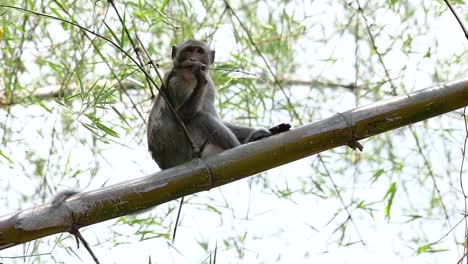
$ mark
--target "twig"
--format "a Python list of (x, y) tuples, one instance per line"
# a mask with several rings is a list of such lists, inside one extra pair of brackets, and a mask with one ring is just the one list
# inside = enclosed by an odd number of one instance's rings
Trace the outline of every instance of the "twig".
[(384, 72), (391, 87), (392, 91), (392, 95), (397, 95), (396, 88), (396, 87), (393, 83), (388, 70), (383, 60), (382, 54), (378, 52), (376, 43), (374, 37), (371, 32), (370, 26), (366, 16), (365, 16), (362, 8), (360, 4), (359, 0), (356, 0), (358, 7), (358, 12), (364, 20), (365, 24), (372, 46), (378, 57), (379, 61), (382, 66), (384, 70)]
[(255, 76), (259, 76), (258, 74), (245, 71), (239, 69), (223, 68), (218, 67), (216, 68), (209, 68), (210, 70), (215, 71), (221, 71), (230, 72), (241, 73), (246, 75)]
[(463, 263), (463, 259), (467, 256), (468, 257), (467, 253), (463, 253), (465, 254), (457, 261), (457, 264), (462, 264)]
[[(161, 88), (157, 86), (152, 77), (149, 71), (147, 71), (143, 68), (144, 64), (140, 56), (139, 49), (136, 45), (131, 36), (119, 12), (114, 3), (114, 0), (107, 0), (111, 5), (115, 11), (122, 25), (123, 29), (127, 36), (137, 56), (138, 60), (141, 64), (137, 64), (142, 71), (144, 71), (147, 80), (150, 88), (152, 99), (154, 98), (154, 94), (151, 88), (151, 84), (153, 84), (166, 102), (175, 116), (179, 124), (184, 132), (187, 139), (191, 144), (194, 153), (200, 153), (199, 149), (195, 144), (192, 138), (185, 125), (177, 113), (175, 109), (167, 98), (165, 93), (163, 92)], [(163, 79), (157, 70), (155, 66), (153, 60), (149, 59), (150, 63), (154, 68), (157, 74), (161, 81), (162, 87), (166, 87), (164, 85)], [(148, 55), (148, 53), (142, 44), (142, 48), (145, 50), (145, 54)]]
[(452, 6), (449, 2), (448, 0), (444, 0), (444, 1), (447, 5), (455, 17), (461, 28), (464, 33), (466, 39), (468, 40), (468, 32), (464, 25), (462, 21), (459, 17), (458, 15)]
[(285, 97), (288, 105), (292, 111), (293, 115), (297, 120), (301, 119), (299, 115), (293, 106), (293, 105), (289, 97), (286, 93), (284, 88), (283, 87), (279, 82), (277, 76), (271, 67), (269, 63), (256, 43), (253, 39), (251, 32), (249, 31), (237, 14), (232, 8), (228, 2), (227, 0), (224, 0), (226, 7), (229, 11), (236, 19), (239, 24), (244, 31), (247, 36), (247, 37), (257, 53), (261, 58), (266, 66), (270, 74), (274, 79), (276, 87), (277, 86), (278, 86)]
[(77, 246), (79, 249), (79, 242), (80, 240), (92, 257), (96, 264), (100, 264), (99, 260), (98, 259), (92, 250), (88, 243), (84, 238), (80, 232), (79, 229), (75, 228), (77, 229), (72, 230), (70, 233), (74, 235), (77, 240)]
[(429, 243), (430, 245), (434, 245), (439, 243), (440, 242), (445, 238), (451, 233), (452, 233), (457, 226), (461, 223), (462, 223), (463, 220), (466, 219), (466, 214), (465, 216), (452, 227), (451, 227), (449, 231), (448, 231), (437, 240), (437, 241)]
[(439, 202), (441, 206), (445, 216), (445, 220), (446, 220), (449, 227), (452, 227), (449, 216), (447, 207), (443, 201), (442, 193), (441, 192), (439, 187), (437, 183), (436, 177), (434, 173), (431, 165), (429, 161), (429, 159), (423, 150), (423, 146), (422, 146), (418, 136), (417, 136), (416, 132), (410, 124), (409, 128), (410, 132), (411, 132), (416, 144), (417, 150), (419, 154), (422, 158), (424, 163), (424, 165), (427, 169), (429, 175), (433, 183), (433, 187), (436, 192), (439, 199)]
[(176, 118), (177, 122), (181, 127), (187, 139), (191, 143), (195, 153), (199, 152), (198, 151), (186, 127), (167, 97), (164, 92), (162, 92), (155, 82), (144, 68), (130, 54), (114, 42), (107, 38), (74, 22), (47, 14), (39, 12), (34, 11), (20, 7), (0, 4), (0, 7), (8, 8), (13, 9), (43, 17), (60, 21), (64, 23), (69, 24), (78, 28), (84, 31), (100, 38), (104, 40), (109, 43), (116, 48), (132, 61), (151, 82), (156, 88), (168, 105), (169, 109), (173, 112)]
[[(114, 10), (120, 22), (125, 33), (129, 39), (129, 40), (134, 51), (141, 66), (145, 65), (142, 60), (140, 55), (139, 50), (135, 44), (122, 18), (122, 17), (117, 9), (113, 0), (108, 0), (108, 1)], [(148, 75), (145, 75), (146, 78), (148, 83), (151, 95), (152, 100), (155, 96), (151, 87), (151, 83), (150, 79), (152, 79), (150, 72), (148, 70)]]
[[(465, 160), (466, 154), (466, 150), (468, 138), (468, 122), (466, 114), (466, 108), (465, 106), (462, 116), (464, 120), (465, 132), (465, 136), (462, 151), (462, 161), (461, 163), (459, 176), (460, 186), (463, 195), (464, 201), (464, 212), (465, 218), (464, 216), (465, 224), (465, 229), (464, 236), (465, 234), (464, 243), (464, 254), (467, 258), (467, 264), (468, 262), (468, 219), (467, 221), (468, 208), (467, 199), (468, 197), (464, 189), (463, 178), (463, 171)], [(460, 258), (463, 259), (464, 257)]]
[[(133, 100), (128, 93), (122, 82), (129, 76), (135, 72), (136, 70), (133, 71), (120, 80), (116, 73), (115, 73), (109, 63), (105, 58), (105, 57), (95, 43), (97, 36), (95, 36), (92, 38), (86, 33), (83, 35), (90, 41), (91, 45), (87, 50), (92, 47), (103, 60), (106, 65), (116, 80), (119, 80), (118, 82), (119, 85), (124, 94), (128, 97), (129, 100), (132, 105), (132, 107), (137, 113), (144, 123), (146, 124), (146, 120), (143, 116), (141, 112), (137, 107)], [(60, 9), (63, 11), (73, 20), (73, 16), (67, 11), (63, 5), (56, 0), (53, 1), (60, 7)], [(108, 13), (108, 7), (106, 7), (106, 11), (104, 16), (103, 21), (97, 29), (98, 30), (107, 23), (104, 23)], [(68, 85), (64, 82), (62, 86), (57, 94), (59, 95), (63, 88)], [(79, 63), (83, 63), (82, 62), (84, 58), (82, 58)], [(75, 72), (73, 69), (71, 72)]]
[(322, 155), (318, 154), (318, 158), (324, 169), (326, 174), (330, 180), (334, 189), (335, 190), (340, 201), (340, 202), (348, 215), (348, 218), (356, 232), (359, 238), (359, 242), (363, 245), (365, 246), (366, 244), (363, 239), (355, 222), (348, 207), (345, 203), (340, 191), (338, 187), (334, 181), (332, 176), (325, 163), (323, 159)]
[(181, 214), (182, 204), (183, 206), (185, 196), (183, 196), (180, 201), (179, 207), (177, 215), (172, 238), (172, 243), (176, 242), (175, 241), (176, 234), (178, 226), (179, 220)]
[(217, 243), (216, 241), (215, 247), (213, 260), (213, 264), (216, 264), (217, 256), (217, 252), (218, 248)]
[(132, 71), (121, 78), (119, 78), (109, 63), (105, 58), (104, 54), (102, 54), (101, 50), (97, 47), (95, 43), (93, 41), (93, 46), (97, 53), (103, 60), (106, 65), (109, 69), (113, 76), (118, 82), (118, 84), (122, 92), (126, 95), (130, 102), (132, 106), (132, 107), (137, 113), (145, 125), (146, 125), (146, 120), (143, 116), (143, 115), (132, 98), (129, 94), (127, 90), (131, 87), (130, 84), (133, 85), (130, 81), (125, 82), (127, 77), (128, 77), (134, 73), (139, 69), (136, 69), (132, 70)]
[(137, 34), (135, 34), (135, 36), (139, 44), (142, 48), (146, 55), (149, 61), (148, 63), (152, 66), (161, 82), (161, 83), (163, 87), (165, 86), (164, 79), (158, 69), (158, 65), (160, 64), (156, 64), (155, 65), (154, 60), (152, 60), (147, 50), (144, 46), (142, 42)]

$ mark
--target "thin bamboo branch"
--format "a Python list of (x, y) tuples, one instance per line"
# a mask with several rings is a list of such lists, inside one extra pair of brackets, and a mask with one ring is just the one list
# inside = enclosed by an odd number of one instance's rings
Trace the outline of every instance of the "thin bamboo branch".
[(468, 31), (465, 27), (463, 22), (460, 18), (455, 10), (448, 0), (444, 0), (444, 1), (449, 8), (452, 13), (454, 16), (456, 20), (460, 26), (464, 34), (466, 39), (468, 40)]
[[(0, 87), (0, 109), (7, 106), (22, 104), (39, 100), (52, 100), (59, 99), (72, 94), (79, 88), (79, 84), (75, 83), (70, 83), (65, 90), (62, 84), (54, 84), (47, 87), (39, 87), (30, 92), (30, 94), (22, 96), (17, 95), (11, 100), (2, 93), (2, 87)], [(278, 78), (278, 82), (290, 86), (311, 86), (319, 88), (342, 88), (352, 91), (359, 88), (365, 88), (362, 86), (358, 86), (352, 83), (342, 83), (330, 81), (312, 80), (307, 80), (281, 77), (283, 78)], [(106, 79), (100, 80), (94, 85), (105, 87), (109, 87), (119, 85), (121, 89), (128, 90), (142, 89), (146, 86), (142, 83), (132, 78), (127, 78), (120, 81), (118, 81), (111, 79)], [(240, 79), (252, 80), (261, 83), (266, 83), (269, 82), (258, 77), (237, 77)], [(234, 72), (238, 70), (233, 70)]]
[(0, 250), (56, 233), (71, 231), (71, 228), (79, 228), (129, 214), (191, 194), (211, 189), (290, 162), (333, 148), (344, 145), (351, 141), (362, 139), (449, 112), (468, 105), (468, 77), (436, 86), (347, 111), (308, 125), (255, 142), (225, 151), (217, 155), (201, 159), (195, 159), (185, 164), (140, 178), (127, 181), (100, 189), (71, 196), (60, 205), (46, 204), (12, 214), (0, 217)]
[[(79, 89), (79, 84), (73, 83), (69, 85), (68, 84), (66, 89), (63, 89), (61, 84), (50, 85), (47, 87), (41, 87), (31, 91), (29, 95), (25, 96), (19, 96), (17, 95), (11, 100), (4, 95), (0, 86), (0, 108), (10, 105), (23, 104), (31, 101), (40, 100), (49, 100), (60, 99), (66, 96), (70, 96)], [(103, 87), (110, 87), (118, 85), (123, 89), (127, 90), (138, 89), (145, 85), (132, 78), (128, 78), (120, 81), (112, 80), (100, 80), (92, 85)]]

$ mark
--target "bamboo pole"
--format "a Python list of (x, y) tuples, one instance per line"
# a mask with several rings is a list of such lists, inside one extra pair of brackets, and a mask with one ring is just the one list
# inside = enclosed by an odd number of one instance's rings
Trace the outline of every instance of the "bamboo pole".
[(238, 147), (204, 159), (195, 159), (185, 164), (140, 178), (127, 181), (100, 189), (74, 195), (60, 203), (45, 204), (12, 214), (0, 217), (0, 250), (56, 233), (65, 232), (132, 213), (176, 199), (183, 196), (203, 191), (232, 182), (283, 164), (352, 142), (449, 112), (468, 105), (468, 78), (465, 78), (357, 108), (327, 118), (265, 139)]

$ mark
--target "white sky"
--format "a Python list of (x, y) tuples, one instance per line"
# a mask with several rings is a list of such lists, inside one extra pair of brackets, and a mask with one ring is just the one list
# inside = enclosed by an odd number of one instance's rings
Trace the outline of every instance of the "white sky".
[[(84, 228), (83, 232), (102, 263), (147, 263), (150, 254), (153, 263), (200, 263), (208, 257), (199, 245), (200, 241), (207, 242), (211, 251), (218, 245), (217, 263), (228, 263), (320, 263), (456, 263), (460, 255), (460, 249), (455, 247), (451, 234), (436, 248), (446, 248), (450, 250), (433, 256), (429, 254), (417, 255), (406, 241), (419, 236), (434, 242), (448, 232), (442, 217), (429, 215), (421, 230), (415, 230), (413, 225), (403, 225), (409, 213), (394, 209), (390, 222), (383, 218), (383, 203), (376, 204), (373, 217), (365, 213), (353, 213), (357, 227), (366, 245), (357, 244), (346, 247), (335, 246), (339, 234), (332, 231), (347, 217), (341, 213), (335, 221), (327, 225), (334, 213), (342, 207), (337, 199), (322, 200), (313, 195), (295, 194), (292, 199), (280, 199), (262, 187), (261, 177), (268, 177), (271, 187), (296, 189), (316, 174), (310, 165), (317, 158), (312, 157), (271, 170), (267, 174), (239, 181), (207, 192), (200, 193), (190, 198), (191, 205), (184, 206), (181, 224), (175, 244), (170, 246), (168, 240), (160, 238), (139, 242), (135, 227), (115, 225), (116, 219)], [(299, 53), (296, 58), (307, 66), (298, 70), (298, 78), (309, 79), (331, 72), (345, 80), (352, 80), (354, 75), (349, 69), (353, 64), (354, 45), (349, 35), (330, 39), (328, 45), (310, 45), (306, 37), (294, 44)], [(83, 187), (89, 181), (86, 191), (151, 173), (158, 169), (148, 154), (145, 145), (133, 145), (129, 148), (116, 144), (104, 145), (100, 169), (96, 178), (92, 179), (85, 175), (80, 180)], [(46, 136), (60, 117), (59, 111), (51, 114), (36, 106), (25, 108), (16, 105), (13, 109), (16, 119), (12, 129), (17, 130), (27, 126), (34, 128), (15, 135), (16, 139), (22, 139), (36, 146), (37, 155), (47, 156), (51, 142), (36, 133), (40, 127)], [(0, 166), (0, 185), (8, 192), (0, 195), (3, 208), (0, 214), (12, 212), (22, 208), (40, 204), (40, 200), (23, 203), (17, 195), (32, 195), (36, 189), (37, 180), (22, 174), (24, 169), (2, 162)], [(446, 12), (430, 22), (433, 36), (415, 40), (422, 46), (417, 52), (424, 53), (428, 44), (436, 37), (439, 46), (437, 56), (445, 57), (467, 48), (462, 34), (450, 13)], [(368, 181), (375, 169), (351, 167), (341, 175), (333, 175), (334, 179), (341, 188), (347, 190), (344, 198), (347, 202), (365, 192), (368, 201), (380, 200), (388, 185), (383, 182), (372, 184)], [(405, 75), (404, 83), (415, 89), (424, 88), (432, 84), (431, 76), (424, 71), (433, 71), (436, 66), (428, 62), (419, 63), (416, 59), (401, 61), (397, 51), (393, 59), (386, 57), (386, 63), (391, 70), (400, 69), (404, 63), (414, 74)], [(60, 147), (73, 153), (70, 168), (82, 168), (93, 162), (87, 147), (76, 148), (79, 144), (72, 141), (60, 143)], [(324, 13), (307, 21), (312, 24), (332, 25), (336, 15), (330, 7), (314, 2), (311, 6), (307, 3), (303, 10), (312, 14)], [(226, 27), (226, 36), (222, 33), (216, 35), (213, 44), (217, 49), (218, 60), (226, 60), (235, 46), (230, 39), (232, 32)], [(61, 263), (93, 263), (88, 253), (81, 247), (77, 251), (81, 259), (61, 248), (56, 248), (52, 255)], [(405, 146), (413, 146), (408, 130), (401, 129), (390, 133), (402, 139), (401, 156), (407, 164), (417, 160)], [(351, 97), (331, 100), (330, 112), (319, 113), (324, 116), (355, 107), (355, 98)], [(244, 255), (241, 259), (235, 250), (224, 251), (224, 240), (233, 243), (239, 239), (239, 235), (245, 235)], [(463, 124), (444, 117), (432, 120), (427, 126), (435, 129), (441, 124), (461, 130)], [(393, 17), (384, 14), (379, 18), (388, 23), (387, 32), (398, 32), (400, 26)], [(454, 150), (454, 158), (459, 158), (462, 134), (458, 141), (434, 142), (435, 147), (442, 142)], [(170, 202), (138, 217), (159, 215), (169, 207), (177, 206), (178, 202)], [(8, 153), (16, 160), (24, 160), (29, 150), (18, 147)], [(22, 255), (23, 245), (0, 252), (0, 257)], [(358, 235), (350, 224), (346, 241), (358, 241)], [(450, 212), (462, 210), (462, 201), (448, 201), (447, 205), (453, 205)], [(331, 54), (340, 59), (339, 63), (332, 64), (315, 58), (326, 58)], [(64, 187), (74, 187), (75, 180), (58, 181), (54, 184)], [(3, 263), (33, 263), (32, 259), (22, 260), (2, 259)], [(416, 205), (429, 202), (427, 194), (422, 194), (420, 199), (411, 201)], [(222, 215), (211, 212), (205, 204), (215, 205)], [(304, 87), (302, 91), (296, 90), (294, 95), (297, 99), (309, 91)], [(74, 239), (66, 235), (66, 245), (75, 248)], [(120, 143), (133, 142), (130, 136), (117, 139)], [(454, 231), (460, 241), (463, 233), (463, 226)], [(168, 219), (162, 219), (168, 225), (177, 216), (173, 212)], [(444, 171), (444, 164), (433, 164), (436, 171)], [(43, 239), (51, 245), (59, 235)], [(371, 138), (363, 142), (366, 148), (374, 144)], [(314, 27), (309, 34), (321, 34), (319, 27)], [(444, 191), (453, 191), (448, 182), (443, 184)], [(42, 263), (54, 263), (50, 257), (45, 256)], [(67, 152), (57, 166), (66, 164)], [(41, 244), (41, 253), (48, 252), (48, 246)], [(4, 121), (6, 112), (0, 110), (0, 120)], [(343, 148), (338, 150), (343, 155), (352, 155)], [(399, 188), (396, 199), (406, 195)], [(312, 57), (315, 68), (307, 67)], [(359, 184), (353, 182), (357, 172)], [(414, 128), (424, 128), (421, 123)], [(384, 41), (377, 46), (386, 46)], [(56, 175), (47, 175), (51, 180)], [(83, 129), (78, 133), (89, 133)], [(413, 245), (424, 245), (422, 241)], [(231, 207), (222, 208), (226, 203)]]

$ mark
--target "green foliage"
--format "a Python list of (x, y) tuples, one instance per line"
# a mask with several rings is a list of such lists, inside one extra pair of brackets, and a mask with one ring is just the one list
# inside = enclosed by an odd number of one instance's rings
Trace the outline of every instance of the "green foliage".
[(385, 218), (389, 220), (390, 218), (390, 213), (393, 201), (397, 190), (396, 183), (394, 182), (392, 182), (387, 191), (383, 199), (386, 200), (386, 203), (384, 211)]
[(447, 251), (449, 249), (435, 249), (432, 244), (426, 244), (416, 249), (416, 254), (429, 253), (435, 253)]
[[(210, 70), (218, 92), (217, 107), (224, 119), (252, 126), (272, 126), (280, 122), (290, 122), (295, 127), (371, 102), (465, 75), (468, 52), (462, 34), (443, 1), (286, 1), (282, 0), (256, 1), (218, 1), (151, 0), (115, 1), (122, 23), (108, 1), (4, 0), (0, 4), (13, 5), (58, 18), (56, 19), (0, 6), (0, 197), (5, 213), (46, 201), (59, 190), (67, 187), (89, 190), (154, 172), (156, 167), (146, 152), (145, 125), (152, 98), (157, 89), (142, 71), (147, 71), (158, 86), (162, 83), (149, 61), (154, 61), (161, 75), (171, 67), (170, 47), (189, 38), (200, 38), (216, 49), (216, 62)], [(294, 256), (326, 257), (313, 262), (342, 262), (350, 257), (332, 246), (344, 246), (361, 251), (360, 245), (381, 243), (386, 252), (389, 244), (373, 240), (368, 226), (378, 226), (381, 231), (398, 222), (399, 229), (391, 234), (400, 246), (392, 251), (398, 255), (407, 256), (416, 252), (410, 263), (438, 262), (422, 258), (427, 253), (453, 259), (459, 244), (444, 237), (444, 249), (435, 248), (431, 242), (443, 237), (460, 217), (460, 208), (464, 208), (460, 185), (461, 142), (465, 132), (459, 115), (454, 114), (366, 140), (364, 152), (356, 153), (344, 148), (338, 148), (267, 174), (260, 175), (233, 187), (226, 187), (192, 197), (193, 201), (184, 205), (181, 228), (184, 244), (170, 243), (176, 211), (175, 204), (168, 203), (142, 215), (123, 217), (105, 227), (100, 226), (93, 244), (105, 250), (127, 251), (132, 244), (151, 245), (143, 261), (162, 263), (176, 255), (176, 263), (196, 255), (200, 263), (211, 258), (214, 240), (220, 243), (219, 262), (297, 262)], [(17, 256), (41, 253), (58, 245), (51, 254), (58, 262), (72, 263), (85, 258), (76, 250), (71, 235), (49, 240), (36, 241), (24, 251), (12, 253)], [(464, 0), (452, 0), (451, 4), (462, 14)], [(50, 258), (37, 257), (30, 260), (36, 263), (50, 263)], [(288, 211), (289, 225), (275, 212)], [(325, 259), (331, 256), (344, 256), (336, 261)], [(78, 24), (91, 31), (86, 32), (71, 24)], [(464, 241), (463, 237), (457, 233), (455, 241)]]
[(10, 159), (11, 158), (7, 156), (7, 155), (0, 151), (0, 156), (7, 160), (8, 162), (13, 163), (15, 163)]

